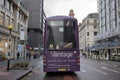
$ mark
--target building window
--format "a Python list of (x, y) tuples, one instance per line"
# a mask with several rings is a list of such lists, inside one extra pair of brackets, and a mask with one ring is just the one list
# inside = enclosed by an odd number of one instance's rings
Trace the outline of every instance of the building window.
[(89, 26), (87, 24), (87, 29), (89, 29)]
[(7, 0), (6, 3), (6, 7), (9, 11), (10, 9), (10, 1)]
[(97, 23), (97, 20), (94, 20), (94, 23)]
[(98, 35), (97, 34), (97, 32), (94, 32), (94, 36)]
[(14, 13), (14, 5), (12, 3), (11, 8), (11, 12)]
[(0, 53), (4, 54), (5, 53), (8, 51), (7, 44), (8, 41), (7, 36), (3, 35), (5, 34), (0, 34), (0, 40), (1, 38), (0, 43)]
[(88, 37), (90, 35), (88, 31), (87, 34)]
[(4, 19), (4, 13), (0, 12), (0, 25), (4, 26), (3, 25)]
[(94, 25), (94, 29), (97, 29), (97, 25)]
[(87, 24), (89, 24), (89, 20), (87, 20)]
[(0, 0), (0, 5), (4, 5), (4, 0)]
[(23, 19), (22, 18), (22, 13), (23, 12), (19, 11), (19, 20)]
[(15, 30), (14, 21), (14, 19), (11, 20), (11, 25), (12, 25), (14, 30)]
[(118, 0), (118, 4), (120, 4), (120, 1)]
[(18, 22), (18, 32), (20, 32), (20, 28), (21, 26)]
[(27, 21), (27, 16), (24, 16), (24, 22), (26, 25)]
[(6, 18), (6, 26), (7, 28), (10, 24), (10, 17), (8, 15)]
[(90, 44), (87, 44), (87, 50), (89, 50), (89, 48)]
[(14, 19), (12, 19), (11, 24), (13, 27), (14, 25)]

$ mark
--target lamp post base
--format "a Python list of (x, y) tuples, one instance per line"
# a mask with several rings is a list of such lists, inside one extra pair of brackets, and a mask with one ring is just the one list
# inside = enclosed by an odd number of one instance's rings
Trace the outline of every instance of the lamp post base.
[(9, 64), (10, 66), (10, 60), (8, 58), (7, 65), (7, 70), (8, 72), (10, 68)]

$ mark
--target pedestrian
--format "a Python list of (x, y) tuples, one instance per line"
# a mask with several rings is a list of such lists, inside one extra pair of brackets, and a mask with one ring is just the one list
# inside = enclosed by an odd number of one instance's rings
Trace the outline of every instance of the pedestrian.
[(26, 54), (26, 58), (28, 59), (29, 55), (28, 51)]
[(85, 58), (87, 58), (86, 52), (85, 54)]
[(29, 58), (30, 60), (31, 58), (31, 53), (28, 54)]
[(17, 54), (17, 59), (19, 59), (20, 55), (19, 51)]

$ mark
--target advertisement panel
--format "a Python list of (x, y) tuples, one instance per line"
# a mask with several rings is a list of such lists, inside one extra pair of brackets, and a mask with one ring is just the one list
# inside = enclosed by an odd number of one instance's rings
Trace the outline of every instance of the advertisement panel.
[(20, 32), (20, 40), (25, 40), (25, 28), (23, 27), (21, 27)]
[(45, 55), (44, 60), (44, 69), (48, 71), (71, 71), (71, 70), (75, 71), (79, 71), (80, 68), (79, 63), (80, 65), (79, 61), (80, 62), (79, 58), (80, 60), (79, 55), (76, 51), (46, 51), (44, 55)]

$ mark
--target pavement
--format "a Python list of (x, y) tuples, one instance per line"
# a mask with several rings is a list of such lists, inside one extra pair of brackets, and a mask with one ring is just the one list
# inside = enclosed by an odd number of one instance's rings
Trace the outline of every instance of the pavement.
[[(0, 80), (19, 80), (29, 73), (32, 72), (32, 66), (29, 65), (29, 68), (24, 70), (20, 69), (22, 70), (18, 69), (20, 70), (15, 69), (17, 70), (10, 69), (9, 71), (6, 70), (7, 66), (2, 64), (6, 64), (8, 62), (6, 61), (0, 61)], [(13, 62), (16, 63), (17, 62), (26, 61), (25, 59), (21, 59), (19, 60), (11, 60), (11, 64), (13, 64)], [(30, 59), (32, 60), (27, 59), (27, 61), (31, 62), (33, 62), (35, 60), (40, 60), (38, 59)]]
[(32, 69), (28, 69), (30, 70), (14, 70), (6, 71), (2, 72), (1, 70), (0, 74), (0, 80), (19, 80), (26, 75), (32, 71)]

